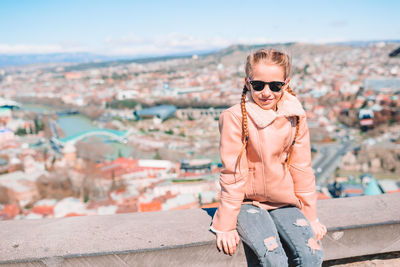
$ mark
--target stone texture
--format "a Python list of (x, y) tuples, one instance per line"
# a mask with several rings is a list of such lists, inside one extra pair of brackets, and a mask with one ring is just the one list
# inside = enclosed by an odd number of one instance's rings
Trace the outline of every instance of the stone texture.
[[(0, 222), (0, 263), (9, 266), (201, 266), (205, 264), (212, 266), (246, 266), (242, 243), (234, 256), (229, 256), (217, 251), (215, 244), (215, 236), (208, 230), (211, 220), (212, 210), (193, 209), (187, 210), (139, 213), (37, 220), (7, 221)], [(384, 194), (385, 195), (323, 200), (318, 202), (319, 219), (328, 227), (328, 235), (321, 241), (325, 251), (324, 260), (340, 259), (365, 255), (400, 251), (400, 193)]]

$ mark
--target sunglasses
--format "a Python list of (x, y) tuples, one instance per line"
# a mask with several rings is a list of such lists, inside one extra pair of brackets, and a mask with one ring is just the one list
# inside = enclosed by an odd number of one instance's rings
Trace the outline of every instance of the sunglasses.
[(285, 82), (275, 81), (268, 82), (260, 81), (250, 81), (249, 79), (249, 82), (254, 90), (257, 91), (262, 91), (264, 88), (266, 84), (268, 84), (271, 91), (274, 92), (279, 92), (286, 83)]

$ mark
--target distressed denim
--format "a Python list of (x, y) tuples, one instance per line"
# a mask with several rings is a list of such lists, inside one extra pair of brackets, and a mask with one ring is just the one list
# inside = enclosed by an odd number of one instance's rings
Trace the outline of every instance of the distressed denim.
[(266, 210), (250, 204), (243, 204), (239, 213), (237, 223), (237, 230), (243, 243), (247, 261), (249, 266), (271, 266), (275, 267), (288, 266), (303, 266), (308, 267), (321, 266), (323, 259), (323, 251), (320, 242), (316, 240), (315, 236), (308, 221), (300, 210), (296, 207), (289, 206), (271, 210)]

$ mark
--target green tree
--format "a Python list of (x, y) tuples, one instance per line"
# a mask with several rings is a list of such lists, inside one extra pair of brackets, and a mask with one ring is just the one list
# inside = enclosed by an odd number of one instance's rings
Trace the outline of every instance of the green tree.
[(156, 153), (153, 158), (155, 160), (162, 160), (161, 154), (160, 156), (158, 149), (156, 152)]
[(27, 133), (25, 128), (18, 128), (15, 134), (21, 136), (28, 134)]

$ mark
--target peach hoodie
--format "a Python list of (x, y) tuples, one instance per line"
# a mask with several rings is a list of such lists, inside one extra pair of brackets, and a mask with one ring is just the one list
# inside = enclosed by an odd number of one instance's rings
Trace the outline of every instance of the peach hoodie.
[[(220, 201), (210, 229), (216, 232), (224, 232), (236, 229), (237, 217), (242, 204), (251, 203), (265, 209), (273, 209), (289, 205), (296, 206), (301, 210), (308, 220), (313, 221), (317, 220), (315, 178), (311, 165), (310, 137), (305, 112), (297, 98), (285, 90), (281, 99), (277, 104), (278, 110), (264, 110), (251, 99), (245, 102), (248, 118), (248, 124), (249, 138), (247, 148), (240, 161), (240, 172), (239, 165), (235, 168), (242, 145), (242, 117), (240, 104), (236, 104), (222, 113), (219, 122), (219, 129), (221, 134), (220, 143), (220, 153), (223, 166), (220, 176)], [(292, 152), (290, 167), (287, 167), (286, 160), (290, 146), (293, 141), (296, 130), (294, 116), (299, 116), (300, 120), (299, 131)]]

